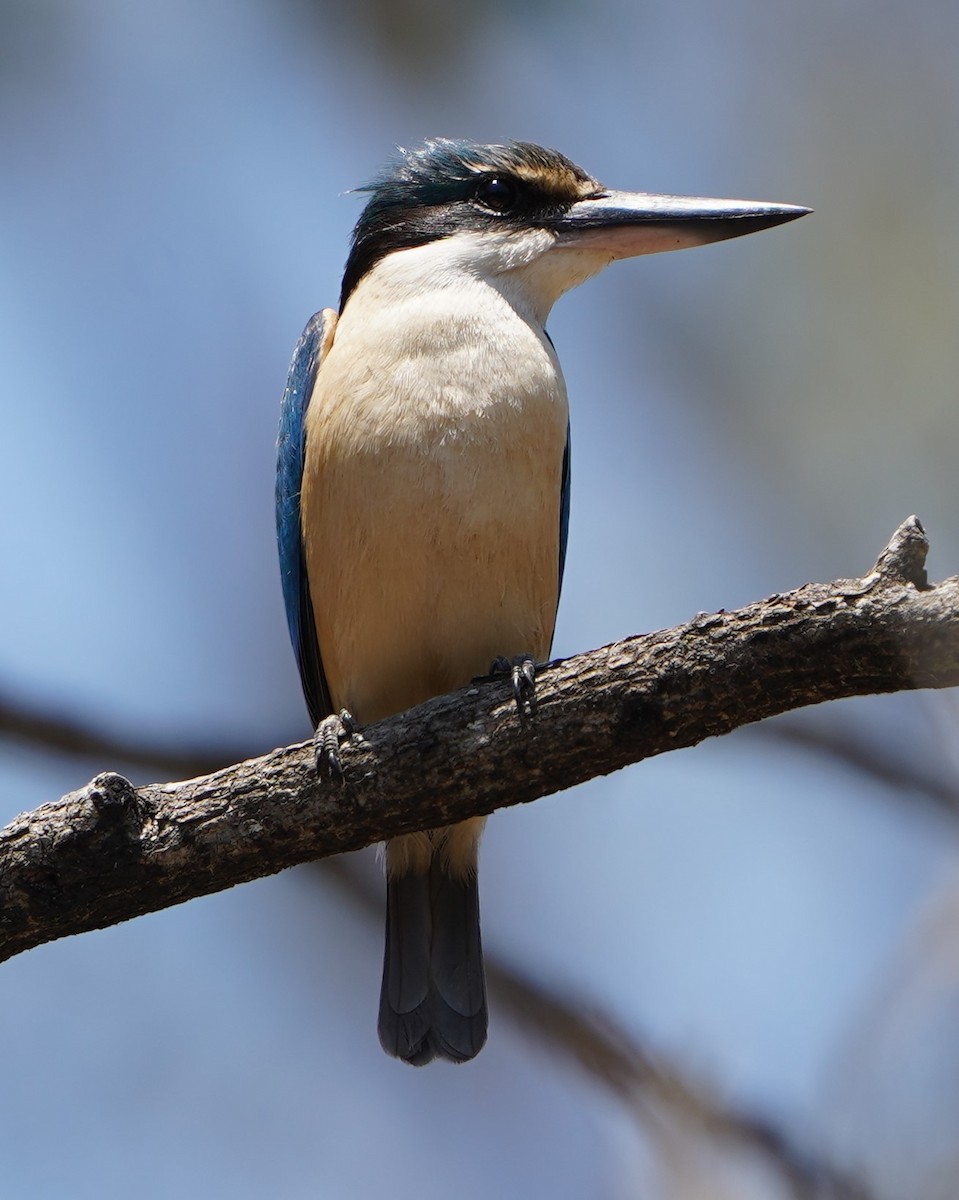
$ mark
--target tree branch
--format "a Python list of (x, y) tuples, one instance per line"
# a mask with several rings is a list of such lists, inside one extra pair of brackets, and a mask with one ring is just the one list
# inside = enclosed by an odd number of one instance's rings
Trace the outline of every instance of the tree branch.
[(811, 584), (728, 613), (702, 614), (686, 624), (550, 664), (539, 672), (535, 711), (518, 716), (507, 681), (486, 679), (365, 729), (342, 748), (343, 782), (317, 775), (311, 743), (292, 746), (193, 780), (135, 788), (117, 774), (101, 774), (79, 791), (17, 818), (0, 833), (0, 960), (54, 938), (108, 925), (324, 856), (544, 796), (635, 762), (800, 706), (853, 695), (959, 684), (959, 577), (930, 588), (923, 567), (928, 545), (920, 523), (912, 517), (898, 529), (871, 572), (862, 579)]

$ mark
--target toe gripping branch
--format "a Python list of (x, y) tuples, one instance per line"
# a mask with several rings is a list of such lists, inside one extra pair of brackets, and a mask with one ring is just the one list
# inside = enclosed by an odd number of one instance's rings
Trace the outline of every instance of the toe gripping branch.
[(347, 710), (343, 709), (322, 719), (317, 726), (313, 737), (316, 766), (318, 774), (323, 774), (325, 770), (331, 778), (343, 780), (344, 774), (339, 754), (340, 744), (359, 731), (359, 725)]

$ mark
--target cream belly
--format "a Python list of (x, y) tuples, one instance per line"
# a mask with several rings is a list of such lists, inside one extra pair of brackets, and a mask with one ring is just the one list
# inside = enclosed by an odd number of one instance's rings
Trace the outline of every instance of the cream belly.
[(491, 431), (488, 439), (408, 447), (385, 444), (328, 460), (306, 477), (316, 482), (303, 495), (304, 528), (318, 641), (333, 704), (348, 708), (362, 723), (371, 722), (463, 685), (488, 669), (493, 657), (529, 653), (541, 660), (549, 654), (558, 596), (561, 470), (566, 427), (528, 447), (518, 428), (500, 441)]
[(340, 320), (308, 409), (302, 523), (318, 641), (332, 701), (366, 724), (465, 684), (486, 671), (495, 656), (528, 653), (541, 660), (549, 654), (558, 597), (561, 476), (568, 421), (565, 388), (548, 340), (510, 310), (501, 325), (485, 330), (444, 311), (445, 352), (439, 360), (419, 347), (436, 344), (414, 322), (403, 338), (394, 326), (381, 337), (364, 322)]

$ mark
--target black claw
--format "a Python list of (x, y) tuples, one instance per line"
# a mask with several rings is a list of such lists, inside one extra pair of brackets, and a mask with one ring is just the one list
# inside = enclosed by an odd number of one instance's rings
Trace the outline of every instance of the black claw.
[(536, 666), (534, 660), (529, 656), (521, 656), (513, 661), (511, 673), (513, 692), (518, 709), (522, 712), (525, 704), (532, 713), (535, 706), (536, 672)]
[(347, 709), (341, 709), (338, 715), (339, 720), (343, 728), (350, 737), (361, 732), (361, 727), (359, 723)]
[(331, 778), (343, 780), (344, 774), (339, 752), (340, 743), (347, 740), (359, 730), (359, 725), (349, 712), (344, 709), (338, 714), (331, 714), (319, 722), (314, 735), (314, 749), (317, 773), (322, 774), (325, 768)]

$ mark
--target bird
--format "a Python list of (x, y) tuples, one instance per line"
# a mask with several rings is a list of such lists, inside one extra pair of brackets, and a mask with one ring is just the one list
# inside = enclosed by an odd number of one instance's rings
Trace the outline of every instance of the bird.
[[(520, 140), (498, 145), (437, 137), (398, 154), (362, 191), (369, 197), (353, 231), (337, 308), (312, 316), (296, 346), (281, 407), (276, 492), (280, 568), (288, 626), (318, 747), (338, 767), (337, 743), (344, 734), (471, 683), (494, 668), (509, 670), (519, 704), (550, 652), (565, 562), (570, 500), (570, 451), (567, 389), (545, 322), (556, 299), (618, 259), (715, 242), (782, 224), (812, 211), (802, 206), (610, 190), (560, 152)], [(386, 937), (377, 1032), (385, 1052), (410, 1064), (470, 1061), (486, 1042), (488, 1019), (479, 914), (477, 851), (485, 817), (394, 838), (386, 842)]]

